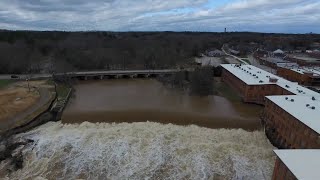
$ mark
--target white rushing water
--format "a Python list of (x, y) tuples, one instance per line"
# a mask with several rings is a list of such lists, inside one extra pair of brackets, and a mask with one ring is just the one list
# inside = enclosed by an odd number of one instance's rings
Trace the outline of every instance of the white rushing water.
[(169, 124), (165, 125), (151, 122), (111, 124), (105, 123), (91, 123), (85, 122), (79, 125), (64, 125), (60, 122), (50, 122), (32, 131), (16, 136), (32, 139), (36, 142), (24, 148), (24, 168), (8, 175), (6, 179), (74, 179), (78, 178), (83, 179), (271, 179), (274, 162), (273, 148), (262, 131), (250, 132), (242, 130), (211, 129), (194, 126), (179, 126)]

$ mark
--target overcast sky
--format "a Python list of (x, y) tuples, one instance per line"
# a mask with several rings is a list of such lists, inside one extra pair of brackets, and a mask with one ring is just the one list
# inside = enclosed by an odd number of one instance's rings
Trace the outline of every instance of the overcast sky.
[(11, 29), (15, 30), (19, 29), (38, 30), (64, 30), (68, 31), (89, 30), (124, 31), (212, 31), (219, 32), (223, 31), (225, 27), (230, 31), (245, 31), (268, 32), (295, 33), (310, 33), (308, 32), (320, 33), (320, 0), (0, 0), (0, 29)]

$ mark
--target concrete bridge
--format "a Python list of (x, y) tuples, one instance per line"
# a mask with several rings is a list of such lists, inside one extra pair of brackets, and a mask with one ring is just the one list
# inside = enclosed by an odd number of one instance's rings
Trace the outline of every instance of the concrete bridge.
[(105, 71), (96, 71), (76, 72), (60, 73), (53, 75), (57, 77), (62, 76), (66, 76), (70, 78), (83, 79), (81, 80), (93, 79), (97, 79), (124, 78), (135, 78), (156, 77), (160, 75), (164, 75), (164, 76), (173, 74), (177, 72), (184, 71), (190, 71), (190, 70), (170, 69), (166, 69), (162, 70), (125, 70)]
[[(184, 71), (193, 71), (193, 69), (163, 69), (161, 70), (123, 70), (101, 71), (87, 71), (75, 72), (57, 73), (53, 75), (51, 74), (23, 74), (17, 75), (17, 79), (25, 80), (26, 79), (46, 79), (54, 77), (52, 76), (59, 77), (63, 77), (65, 76), (74, 79), (82, 79), (80, 80), (95, 79), (116, 78), (136, 78), (143, 77), (141, 78), (148, 77), (156, 77), (160, 75), (171, 75), (177, 72)], [(0, 79), (12, 79), (11, 75), (0, 75)]]

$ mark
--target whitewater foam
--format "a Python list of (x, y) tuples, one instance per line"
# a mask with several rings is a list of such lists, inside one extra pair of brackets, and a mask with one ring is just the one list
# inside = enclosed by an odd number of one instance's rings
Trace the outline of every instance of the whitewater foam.
[(214, 178), (229, 179), (271, 179), (272, 171), (275, 158), (272, 151), (273, 148), (262, 131), (249, 132), (239, 129), (211, 129), (199, 127), (194, 125), (185, 127), (169, 124), (162, 124), (149, 122), (113, 124), (105, 123), (100, 123), (64, 124), (60, 122), (51, 122), (26, 133), (17, 135), (16, 138), (24, 137), (34, 140), (34, 144), (28, 146), (23, 150), (24, 160), (23, 168), (5, 177), (12, 179), (33, 179), (37, 178), (58, 179), (74, 179), (78, 178), (87, 179), (210, 179)]

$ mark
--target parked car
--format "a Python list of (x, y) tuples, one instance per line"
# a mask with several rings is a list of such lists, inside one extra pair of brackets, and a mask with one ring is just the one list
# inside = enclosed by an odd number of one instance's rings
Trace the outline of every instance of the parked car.
[(18, 79), (20, 77), (16, 75), (11, 75), (11, 78), (14, 79)]

